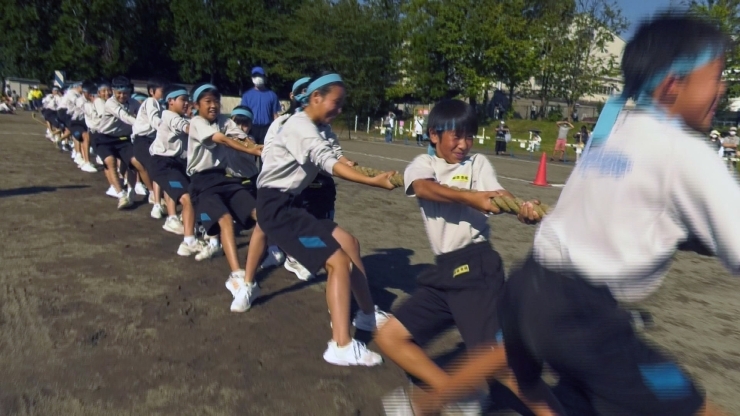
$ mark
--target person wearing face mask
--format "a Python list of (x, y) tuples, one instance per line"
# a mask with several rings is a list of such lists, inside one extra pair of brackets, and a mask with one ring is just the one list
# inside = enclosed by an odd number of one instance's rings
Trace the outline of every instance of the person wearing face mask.
[(240, 105), (252, 109), (254, 118), (251, 133), (254, 138), (256, 143), (260, 145), (264, 144), (264, 138), (271, 123), (278, 117), (281, 110), (280, 102), (276, 93), (266, 87), (266, 74), (262, 67), (254, 67), (251, 72), (254, 88), (244, 93)]

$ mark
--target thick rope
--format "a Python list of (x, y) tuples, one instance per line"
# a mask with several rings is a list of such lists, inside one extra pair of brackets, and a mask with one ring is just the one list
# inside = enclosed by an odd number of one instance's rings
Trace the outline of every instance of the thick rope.
[[(507, 213), (518, 214), (522, 206), (526, 201), (519, 198), (501, 197), (496, 197), (491, 199), (492, 204), (496, 205), (502, 211)], [(353, 168), (357, 171), (369, 177), (374, 177), (385, 172), (362, 166), (355, 165)], [(535, 212), (540, 216), (540, 218), (544, 217), (551, 209), (548, 205), (541, 204), (539, 205), (534, 205)], [(396, 187), (403, 187), (404, 185), (403, 175), (397, 174), (390, 177), (390, 183)], [(478, 191), (452, 187), (449, 188), (465, 192), (476, 192)]]

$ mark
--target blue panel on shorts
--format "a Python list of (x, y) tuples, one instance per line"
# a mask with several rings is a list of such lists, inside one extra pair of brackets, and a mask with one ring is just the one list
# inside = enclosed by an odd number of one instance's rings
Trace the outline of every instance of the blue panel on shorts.
[(499, 330), (496, 334), (496, 340), (499, 344), (500, 343), (504, 341), (503, 334), (502, 330)]
[(660, 400), (673, 400), (683, 398), (691, 395), (691, 382), (677, 365), (673, 363), (660, 363), (656, 364), (646, 364), (640, 366), (640, 371), (646, 384)]
[(211, 221), (211, 219), (207, 213), (201, 213), (200, 216), (200, 221)]
[(178, 181), (170, 181), (169, 183), (170, 187), (174, 188), (175, 189), (183, 189), (183, 185)]
[(323, 248), (327, 247), (325, 243), (322, 241), (320, 237), (312, 236), (308, 237), (299, 237), (299, 240), (304, 247), (309, 248)]

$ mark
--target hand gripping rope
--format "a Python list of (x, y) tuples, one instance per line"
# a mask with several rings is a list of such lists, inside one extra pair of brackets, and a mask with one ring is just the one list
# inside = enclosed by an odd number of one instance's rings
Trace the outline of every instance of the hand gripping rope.
[[(521, 207), (526, 201), (519, 198), (501, 197), (496, 197), (491, 199), (492, 203), (501, 209), (502, 212), (517, 214), (519, 213)], [(352, 168), (364, 175), (370, 177), (374, 177), (383, 173), (383, 171), (356, 165)], [(542, 218), (548, 213), (549, 213), (551, 209), (548, 205), (541, 204), (539, 205), (534, 205), (535, 212)], [(390, 177), (390, 183), (396, 187), (403, 187), (404, 185), (403, 175), (396, 174)], [(476, 192), (478, 191), (446, 186), (457, 191), (470, 192)]]

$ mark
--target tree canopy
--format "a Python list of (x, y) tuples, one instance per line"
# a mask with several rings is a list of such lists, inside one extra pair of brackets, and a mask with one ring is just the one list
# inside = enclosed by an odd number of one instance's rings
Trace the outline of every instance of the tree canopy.
[[(380, 113), (391, 103), (407, 100), (429, 102), (445, 97), (462, 96), (474, 104), (486, 102), (495, 82), (504, 83), (510, 99), (519, 94), (537, 98), (545, 108), (550, 100), (559, 99), (571, 105), (603, 88), (605, 79), (619, 75), (617, 57), (606, 47), (627, 27), (614, 0), (74, 0), (9, 0), (0, 2), (0, 24), (4, 31), (0, 49), (0, 77), (17, 76), (49, 82), (55, 69), (65, 70), (69, 79), (96, 79), (123, 75), (142, 80), (154, 75), (184, 83), (211, 81), (228, 93), (237, 94), (251, 87), (250, 70), (254, 65), (266, 68), (270, 85), (285, 97), (295, 78), (327, 69), (344, 75), (348, 89), (347, 110), (364, 114)], [(687, 0), (687, 6), (714, 19), (729, 33), (740, 36), (740, 0)], [(728, 58), (728, 65), (738, 68), (740, 64), (737, 52)], [(734, 83), (730, 92), (740, 96), (740, 83)], [(538, 81), (534, 91), (530, 80)]]

